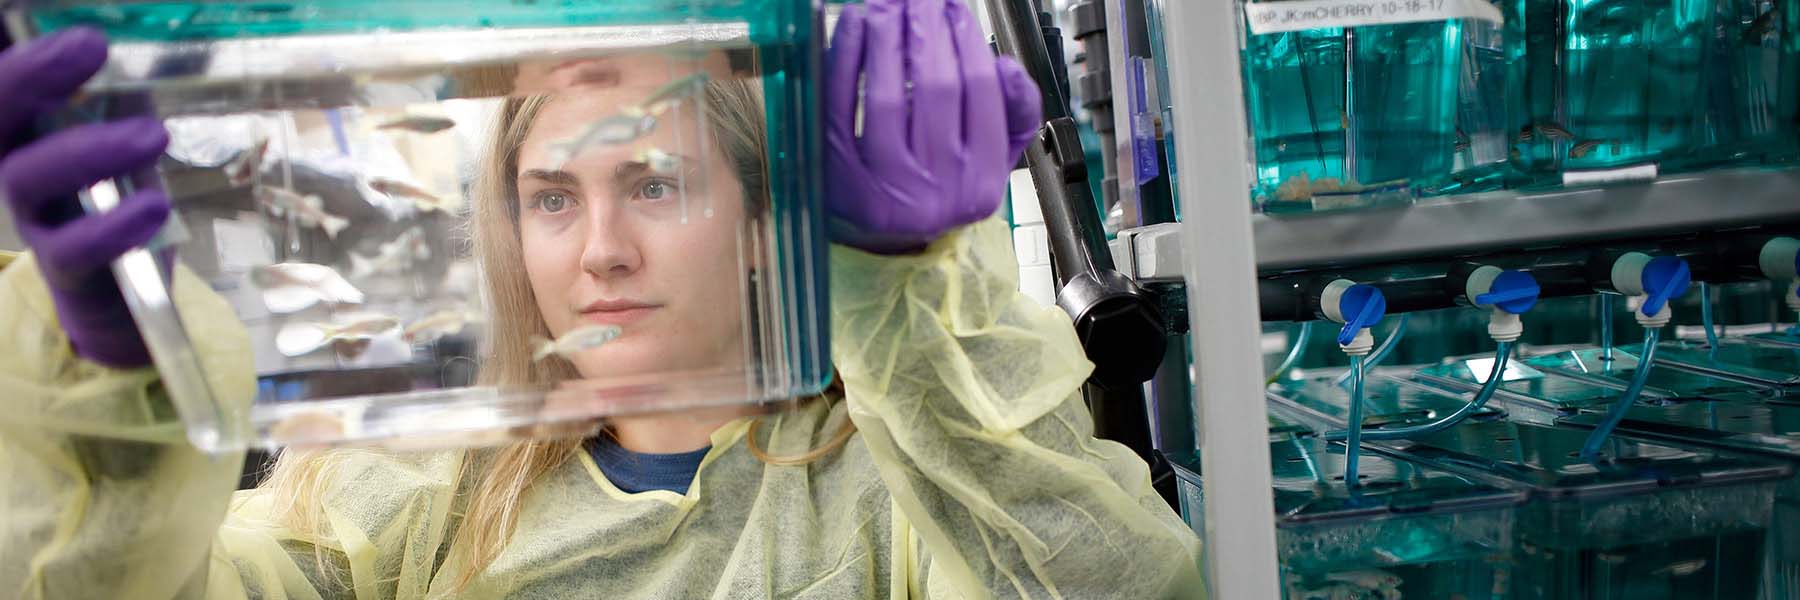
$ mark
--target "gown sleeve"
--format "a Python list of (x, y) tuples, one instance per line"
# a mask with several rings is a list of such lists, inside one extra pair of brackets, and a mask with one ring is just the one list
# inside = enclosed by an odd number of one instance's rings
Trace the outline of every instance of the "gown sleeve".
[[(244, 454), (209, 455), (191, 447), (153, 368), (113, 369), (76, 357), (59, 325), (48, 292), (29, 254), (15, 259), (0, 255), (0, 418), (0, 597), (33, 599), (304, 598), (423, 598), (436, 564), (462, 459), (458, 453), (400, 456), (372, 452), (330, 451), (316, 457), (320, 530), (302, 534), (288, 530), (279, 516), (286, 507), (266, 489), (235, 493)], [(185, 320), (214, 392), (221, 401), (247, 408), (255, 393), (249, 338), (242, 324), (228, 317)], [(173, 296), (183, 315), (232, 315), (227, 303), (184, 268), (175, 275)]]
[(1153, 490), (1147, 465), (1125, 446), (1097, 438), (1079, 389), (1091, 370), (1065, 312), (1037, 305), (1017, 291), (1017, 266), (1005, 221), (992, 219), (949, 234), (919, 255), (890, 257), (834, 246), (831, 261), (833, 359), (844, 381), (849, 409), (901, 514), (917, 538), (909, 578), (919, 597), (1199, 598), (1205, 595), (1199, 561), (1200, 541)]

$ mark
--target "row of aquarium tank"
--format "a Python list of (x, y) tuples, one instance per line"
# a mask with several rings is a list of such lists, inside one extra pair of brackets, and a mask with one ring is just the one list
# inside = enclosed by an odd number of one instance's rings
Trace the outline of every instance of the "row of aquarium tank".
[(1254, 202), (1267, 213), (1323, 210), (1409, 202), (1418, 198), (1507, 189), (1531, 190), (1592, 183), (1652, 178), (1671, 172), (1785, 163), (1795, 160), (1800, 102), (1800, 2), (1785, 0), (1433, 0), (1325, 3), (1266, 0), (1246, 4), (1242, 60), (1246, 110), (1253, 142)]
[[(1365, 330), (1380, 342), (1363, 358), (1360, 382), (1349, 375), (1338, 323), (1269, 324), (1269, 360), (1276, 365), (1268, 378), (1269, 444), (1284, 598), (1291, 600), (1434, 598), (1724, 599), (1800, 597), (1800, 378), (1800, 333), (1792, 325), (1800, 297), (1788, 282), (1694, 287), (1670, 300), (1671, 323), (1644, 326), (1637, 307), (1618, 295), (1567, 297), (1514, 305), (1523, 320), (1513, 341), (1495, 342), (1490, 311), (1463, 308), (1374, 317)], [(1199, 531), (1202, 497), (1200, 457), (1193, 453), (1170, 457), (1181, 479), (1182, 511)], [(1359, 451), (1348, 452), (1346, 424), (1361, 421)], [(1646, 352), (1645, 330), (1657, 330)]]

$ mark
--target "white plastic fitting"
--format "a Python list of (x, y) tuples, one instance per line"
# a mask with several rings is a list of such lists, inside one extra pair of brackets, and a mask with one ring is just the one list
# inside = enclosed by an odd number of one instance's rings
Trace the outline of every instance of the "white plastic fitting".
[(1640, 326), (1647, 328), (1659, 328), (1668, 324), (1672, 318), (1670, 303), (1665, 303), (1661, 310), (1654, 315), (1646, 315), (1640, 310), (1644, 302), (1648, 300), (1648, 291), (1643, 288), (1642, 279), (1644, 270), (1653, 259), (1650, 255), (1638, 252), (1631, 252), (1621, 256), (1614, 262), (1610, 274), (1611, 283), (1616, 290), (1627, 296), (1627, 306)]
[(1491, 338), (1497, 342), (1514, 342), (1521, 338), (1523, 331), (1522, 320), (1520, 316), (1494, 307), (1490, 312), (1490, 319), (1487, 327), (1487, 331)]
[(1784, 297), (1785, 304), (1791, 310), (1800, 311), (1800, 296), (1796, 296), (1796, 290), (1800, 290), (1800, 272), (1796, 271), (1795, 256), (1800, 254), (1800, 239), (1788, 237), (1776, 237), (1765, 243), (1759, 254), (1759, 267), (1763, 275), (1772, 281), (1789, 283), (1787, 293)]
[(1348, 356), (1366, 356), (1371, 353), (1375, 345), (1373, 336), (1370, 328), (1363, 328), (1358, 331), (1350, 345), (1340, 345), (1341, 351)]
[(1610, 280), (1615, 290), (1626, 296), (1645, 296), (1648, 292), (1643, 287), (1642, 281), (1643, 271), (1654, 258), (1646, 254), (1638, 252), (1631, 252), (1621, 256), (1613, 263), (1610, 273)]
[(1341, 314), (1341, 302), (1343, 294), (1357, 283), (1347, 279), (1337, 279), (1327, 285), (1321, 294), (1321, 310), (1328, 319), (1339, 324), (1347, 324), (1347, 317)]
[[(1329, 320), (1341, 324), (1347, 323), (1347, 317), (1341, 313), (1340, 305), (1343, 294), (1357, 283), (1347, 279), (1337, 279), (1328, 284), (1321, 295), (1321, 309)], [(1374, 340), (1370, 329), (1365, 327), (1359, 330), (1349, 345), (1340, 345), (1340, 349), (1348, 356), (1365, 356), (1371, 353), (1374, 346)]]
[(1483, 265), (1471, 273), (1466, 283), (1464, 293), (1471, 305), (1487, 308), (1476, 302), (1476, 298), (1491, 291), (1493, 282), (1505, 271), (1492, 265)]
[(1649, 329), (1659, 328), (1668, 324), (1672, 319), (1672, 313), (1670, 308), (1671, 302), (1665, 303), (1661, 310), (1655, 314), (1647, 316), (1640, 310), (1644, 302), (1648, 300), (1648, 294), (1627, 296), (1627, 306), (1640, 326)]
[(1800, 239), (1788, 237), (1777, 237), (1766, 242), (1759, 253), (1759, 267), (1765, 277), (1775, 281), (1790, 281), (1800, 278), (1800, 272), (1796, 272), (1795, 258), (1800, 252)]

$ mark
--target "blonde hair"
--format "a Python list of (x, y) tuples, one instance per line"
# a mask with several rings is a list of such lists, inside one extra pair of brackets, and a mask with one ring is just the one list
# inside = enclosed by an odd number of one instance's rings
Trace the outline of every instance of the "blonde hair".
[[(508, 97), (501, 108), (476, 184), (471, 226), (489, 311), (488, 356), (480, 371), (481, 386), (550, 385), (580, 378), (572, 364), (562, 360), (532, 361), (531, 341), (534, 336), (551, 337), (525, 273), (519, 229), (516, 175), (520, 150), (547, 96)], [(474, 454), (464, 458), (460, 478), (477, 477), (465, 495), (461, 521), (450, 544), (445, 563), (464, 565), (449, 593), (460, 593), (500, 554), (517, 526), (520, 497), (533, 482), (579, 454), (585, 441), (580, 438), (521, 442), (500, 448), (473, 467)], [(728, 77), (709, 80), (700, 100), (711, 140), (732, 165), (742, 185), (747, 211), (754, 220), (768, 205), (766, 141), (761, 93), (754, 79)], [(341, 462), (330, 458), (331, 451), (284, 451), (260, 487), (273, 492), (276, 513), (290, 530), (322, 540), (321, 504)], [(766, 455), (755, 440), (755, 421), (747, 445), (754, 456), (771, 465), (802, 465), (821, 458), (846, 443), (855, 428), (848, 421), (826, 444), (793, 458)], [(842, 389), (836, 382), (824, 395), (794, 402), (842, 399)], [(320, 569), (324, 571), (323, 548), (314, 547)]]

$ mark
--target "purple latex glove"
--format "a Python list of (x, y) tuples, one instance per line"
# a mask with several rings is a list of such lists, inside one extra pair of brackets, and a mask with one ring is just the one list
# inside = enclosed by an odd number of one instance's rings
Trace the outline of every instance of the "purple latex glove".
[[(976, 19), (959, 0), (870, 0), (865, 4), (844, 7), (827, 60), (825, 90), (827, 209), (834, 241), (882, 254), (917, 251), (954, 227), (975, 223), (993, 214), (1002, 200), (1010, 171), (1041, 126), (1041, 93), (1022, 66), (1008, 57), (994, 57)], [(862, 132), (856, 135), (860, 84), (864, 87)]]
[(98, 215), (85, 215), (76, 198), (77, 191), (104, 179), (128, 174), (152, 166), (169, 140), (159, 121), (145, 118), (76, 127), (33, 140), (34, 123), (61, 108), (71, 95), (104, 64), (108, 52), (103, 34), (87, 29), (71, 29), (42, 39), (16, 45), (0, 53), (0, 109), (0, 198), (11, 212), (22, 240), (35, 254), (62, 325), (77, 355), (108, 366), (127, 368), (148, 365), (151, 360), (108, 265), (130, 249), (146, 244), (157, 232), (171, 210), (162, 191), (148, 188), (123, 199), (114, 210)]

